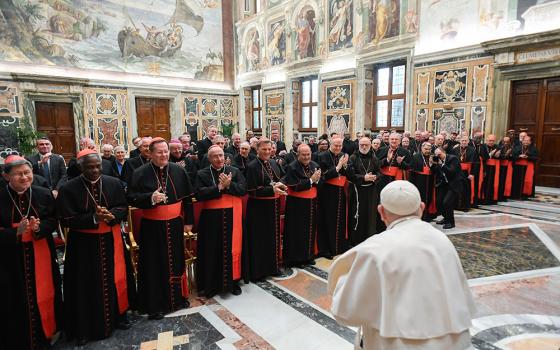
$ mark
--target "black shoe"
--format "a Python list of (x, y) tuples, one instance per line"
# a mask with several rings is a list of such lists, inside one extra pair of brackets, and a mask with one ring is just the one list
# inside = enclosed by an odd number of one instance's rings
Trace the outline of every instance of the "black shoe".
[(314, 259), (309, 259), (311, 260), (307, 261), (306, 265), (312, 266), (316, 265), (316, 263)]
[(77, 338), (76, 345), (80, 347), (86, 345), (88, 342), (88, 340), (84, 338), (79, 338), (78, 340)]
[(121, 315), (117, 325), (117, 328), (121, 330), (127, 330), (131, 328), (131, 324), (126, 313), (123, 313), (125, 314)]
[(232, 291), (231, 293), (236, 296), (241, 295), (242, 293), (241, 287), (237, 284), (234, 284), (233, 289), (232, 287)]
[(435, 222), (436, 224), (440, 225), (444, 225), (448, 222), (444, 219), (440, 220), (439, 220)]
[(157, 313), (150, 314), (148, 317), (148, 319), (153, 320), (159, 320), (163, 319), (164, 315), (162, 312), (155, 312)]
[(443, 227), (443, 229), (451, 229), (455, 227), (455, 225), (450, 223), (446, 223)]

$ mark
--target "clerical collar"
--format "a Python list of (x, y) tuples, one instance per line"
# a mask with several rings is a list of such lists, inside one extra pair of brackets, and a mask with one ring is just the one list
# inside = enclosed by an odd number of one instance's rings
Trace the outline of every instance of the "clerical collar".
[(152, 166), (156, 169), (162, 170), (166, 168), (169, 165), (167, 164), (163, 166), (159, 166), (155, 164), (152, 162), (151, 161)]
[(225, 168), (225, 165), (223, 166), (219, 169), (214, 168), (211, 164), (210, 167), (210, 168), (215, 171), (218, 172), (223, 172)]
[(418, 219), (420, 218), (416, 215), (410, 215), (408, 216), (402, 217), (392, 222), (387, 228), (387, 230), (389, 230), (393, 228), (397, 225), (406, 221), (413, 219)]
[(15, 190), (9, 182), (8, 185), (10, 189), (11, 190), (20, 196), (24, 194), (28, 191), (31, 186), (22, 192), (18, 192), (16, 189)]
[(86, 177), (82, 174), (83, 179), (90, 183), (91, 184), (95, 184), (101, 179), (101, 175), (95, 180), (91, 180)]

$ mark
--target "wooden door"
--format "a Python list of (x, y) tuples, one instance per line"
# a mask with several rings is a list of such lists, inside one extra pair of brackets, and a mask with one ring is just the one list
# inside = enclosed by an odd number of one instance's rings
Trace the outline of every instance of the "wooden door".
[(548, 78), (513, 82), (511, 107), (510, 127), (518, 132), (525, 131), (531, 136), (539, 151), (540, 159), (537, 165), (536, 176), (536, 184), (541, 186), (560, 187), (560, 78)]
[(45, 135), (51, 140), (53, 147), (53, 153), (62, 155), (66, 161), (76, 155), (76, 144), (74, 123), (73, 108), (72, 103), (44, 102), (37, 101), (35, 104), (36, 111), (37, 131)]
[(169, 100), (164, 99), (144, 98), (136, 98), (136, 109), (138, 129), (138, 135), (141, 136), (162, 137), (169, 141), (171, 136), (170, 127)]

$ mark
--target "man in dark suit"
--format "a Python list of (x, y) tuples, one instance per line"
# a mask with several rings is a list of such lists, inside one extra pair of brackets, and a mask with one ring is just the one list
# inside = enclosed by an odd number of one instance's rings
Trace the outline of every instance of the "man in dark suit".
[(218, 131), (217, 127), (213, 125), (210, 125), (207, 129), (206, 137), (201, 141), (197, 143), (198, 149), (198, 159), (202, 159), (203, 155), (207, 153), (210, 146), (212, 146), (214, 137), (217, 135)]
[(231, 138), (232, 142), (232, 144), (223, 151), (230, 154), (233, 156), (239, 154), (239, 149), (241, 142), (241, 137), (239, 133), (234, 133)]
[(132, 142), (136, 148), (135, 149), (130, 151), (129, 158), (131, 158), (138, 157), (140, 154), (140, 148), (139, 150), (141, 143), (141, 137), (136, 136), (138, 137), (133, 138)]
[(443, 219), (435, 223), (439, 224), (443, 224), (443, 229), (450, 229), (455, 227), (454, 212), (460, 194), (463, 190), (464, 183), (463, 172), (462, 172), (459, 159), (455, 156), (447, 153), (443, 147), (438, 147), (434, 153), (434, 162), (437, 162), (436, 171), (436, 204), (438, 211), (442, 213)]
[(128, 184), (130, 184), (134, 170), (140, 167), (145, 164), (149, 163), (151, 157), (151, 153), (149, 149), (149, 146), (152, 140), (152, 137), (143, 137), (140, 144), (139, 148), (141, 152), (139, 156), (128, 160), (124, 165), (122, 171), (121, 176), (121, 180)]
[(284, 142), (280, 140), (279, 130), (277, 129), (272, 129), (270, 133), (270, 138), (272, 142), (276, 145), (276, 154), (279, 154), (282, 150), (287, 151), (286, 146)]
[(63, 157), (57, 154), (52, 153), (52, 149), (53, 147), (51, 141), (46, 137), (40, 137), (36, 142), (38, 153), (31, 156), (27, 159), (33, 164), (33, 172), (44, 177), (54, 197), (57, 197), (59, 188), (67, 181), (66, 165)]

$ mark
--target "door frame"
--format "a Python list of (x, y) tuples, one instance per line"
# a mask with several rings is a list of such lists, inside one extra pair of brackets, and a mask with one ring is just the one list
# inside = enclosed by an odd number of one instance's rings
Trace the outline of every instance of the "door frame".
[(73, 113), (75, 142), (76, 150), (79, 150), (79, 139), (85, 136), (84, 113), (84, 109), (83, 96), (80, 94), (76, 94), (60, 95), (44, 93), (28, 93), (24, 98), (25, 103), (24, 110), (25, 115), (29, 117), (35, 129), (37, 129), (36, 106), (36, 102), (68, 103), (72, 103)]
[(132, 139), (137, 136), (138, 127), (136, 105), (136, 98), (144, 98), (165, 99), (169, 100), (169, 114), (170, 132), (172, 138), (182, 134), (186, 130), (185, 125), (183, 125), (182, 109), (181, 107), (183, 99), (180, 91), (166, 90), (159, 90), (136, 88), (129, 88), (128, 93), (130, 113), (130, 129), (129, 138)]

